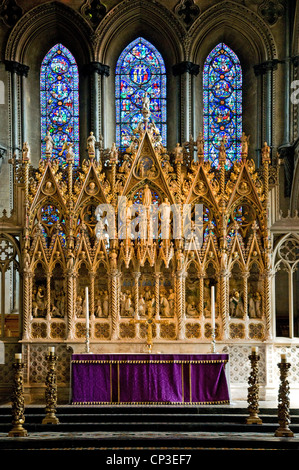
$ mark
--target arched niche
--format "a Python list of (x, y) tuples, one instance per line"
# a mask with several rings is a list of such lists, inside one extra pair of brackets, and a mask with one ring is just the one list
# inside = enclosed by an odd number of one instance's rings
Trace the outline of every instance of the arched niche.
[(75, 312), (77, 318), (85, 318), (86, 314), (86, 293), (85, 288), (88, 287), (89, 289), (89, 296), (90, 294), (90, 270), (87, 262), (83, 261), (79, 264), (77, 275), (76, 277), (75, 294)]
[(66, 286), (66, 281), (63, 267), (61, 263), (56, 262), (51, 274), (50, 287), (51, 291), (50, 298), (51, 307), (50, 305), (51, 318), (61, 318), (65, 317), (67, 309)]
[(216, 319), (218, 316), (218, 312), (219, 300), (218, 302), (219, 292), (217, 280), (217, 270), (214, 262), (208, 262), (205, 270), (205, 274), (203, 290), (203, 307), (204, 307), (203, 311), (205, 319), (211, 319), (211, 287), (215, 285), (215, 311)]
[[(250, 137), (250, 148), (255, 149), (261, 145), (256, 128), (261, 113), (260, 104), (257, 99), (252, 99), (253, 96), (258, 97), (260, 92), (253, 66), (277, 57), (276, 44), (272, 33), (267, 24), (253, 10), (233, 1), (224, 1), (212, 6), (203, 12), (194, 22), (189, 30), (190, 41), (189, 60), (200, 65), (200, 72), (195, 79), (195, 115), (199, 117), (196, 127), (195, 135), (203, 129), (202, 115), (203, 89), (202, 73), (205, 60), (216, 45), (222, 42), (232, 49), (239, 59), (242, 67), (243, 82), (242, 86), (243, 104), (243, 128)], [(251, 158), (255, 158), (254, 152)]]
[(0, 237), (0, 250), (1, 254), (0, 259), (0, 333), (1, 337), (18, 337), (20, 334), (20, 329), (21, 297), (22, 289), (20, 271), (20, 254), (17, 240), (7, 234), (2, 234)]
[(105, 146), (110, 147), (115, 140), (115, 71), (118, 58), (124, 49), (136, 38), (141, 37), (150, 42), (161, 54), (165, 63), (167, 78), (167, 138), (168, 148), (173, 148), (176, 144), (179, 115), (178, 115), (179, 97), (177, 93), (177, 81), (172, 72), (172, 66), (184, 60), (183, 41), (184, 29), (173, 13), (161, 4), (149, 2), (144, 0), (133, 0), (129, 2), (124, 1), (115, 6), (101, 22), (96, 31), (96, 39), (95, 54), (96, 60), (110, 67), (110, 77), (103, 82), (104, 90), (102, 104), (106, 121), (102, 123)]
[(174, 268), (174, 264), (172, 260), (171, 260), (167, 268), (164, 263), (161, 264), (160, 271), (159, 297), (159, 309), (160, 317), (175, 317), (175, 310), (176, 306), (175, 291)]
[(33, 318), (45, 318), (47, 315), (47, 301), (48, 297), (47, 280), (47, 272), (46, 268), (42, 262), (37, 262), (34, 269), (32, 291), (32, 314)]
[(239, 262), (237, 261), (232, 264), (231, 273), (229, 281), (229, 313), (231, 318), (237, 318), (244, 319), (244, 277), (242, 268)]
[(199, 273), (199, 268), (196, 262), (191, 261), (188, 266), (187, 270), (187, 274), (185, 282), (185, 293), (186, 313), (186, 317), (189, 318), (198, 317), (200, 313), (200, 281), (198, 273)]
[(255, 261), (251, 263), (249, 270), (248, 283), (247, 291), (248, 289), (248, 300), (247, 298), (248, 305), (247, 310), (249, 318), (254, 319), (261, 319), (263, 311), (263, 281), (262, 276), (261, 267), (259, 263)]
[[(136, 295), (138, 295), (138, 292), (136, 284), (139, 282), (137, 275), (134, 276), (134, 269), (131, 263), (127, 269), (123, 263), (120, 284), (120, 317), (133, 317), (135, 312), (135, 307)], [(140, 305), (140, 313), (142, 313), (141, 309), (142, 305)]]
[(75, 57), (79, 69), (80, 139), (81, 144), (80, 153), (84, 156), (86, 138), (89, 132), (89, 77), (83, 73), (84, 66), (94, 60), (90, 38), (92, 29), (82, 16), (73, 9), (60, 2), (53, 1), (38, 6), (25, 13), (11, 32), (6, 45), (5, 56), (6, 61), (16, 61), (29, 67), (28, 78), (22, 82), (24, 99), (24, 107), (26, 111), (24, 115), (26, 131), (26, 140), (30, 143), (32, 164), (36, 167), (41, 156), (40, 141), (40, 117), (38, 111), (40, 107), (40, 66), (47, 52), (57, 43), (62, 43)]
[(273, 298), (274, 302), (275, 320), (275, 332), (277, 337), (286, 337), (291, 338), (298, 337), (299, 333), (298, 323), (299, 324), (298, 294), (299, 290), (298, 277), (298, 254), (299, 238), (297, 233), (291, 233), (283, 235), (276, 245), (273, 255), (275, 274), (273, 288), (275, 294)]
[(95, 317), (100, 318), (107, 318), (109, 315), (109, 283), (107, 267), (104, 263), (99, 263), (96, 270), (95, 280), (94, 287), (94, 313)]
[(157, 304), (156, 300), (156, 286), (155, 267), (151, 265), (147, 259), (140, 268), (139, 293), (139, 313), (143, 313), (141, 314), (147, 316), (150, 314), (154, 313), (154, 308), (155, 310)]
[(285, 295), (289, 293), (290, 285), (290, 268), (287, 263), (279, 262), (276, 268), (275, 281), (275, 323), (276, 329), (275, 333), (277, 337), (289, 337), (290, 335), (289, 300)]

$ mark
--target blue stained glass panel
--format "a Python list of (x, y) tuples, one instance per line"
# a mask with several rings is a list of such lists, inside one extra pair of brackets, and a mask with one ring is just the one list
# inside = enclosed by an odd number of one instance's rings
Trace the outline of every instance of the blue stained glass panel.
[(61, 164), (65, 166), (65, 151), (61, 152), (64, 142), (72, 142), (75, 155), (75, 165), (79, 165), (79, 81), (78, 68), (75, 59), (68, 49), (61, 44), (55, 44), (46, 55), (43, 60), (40, 73), (40, 91), (41, 113), (41, 148), (42, 158), (45, 154), (45, 144), (44, 139), (48, 131), (49, 131), (54, 143), (52, 157), (60, 160)]
[(219, 163), (218, 159), (221, 142), (224, 137), (227, 157), (226, 167), (230, 168), (235, 160), (240, 159), (241, 153), (242, 119), (242, 72), (240, 62), (236, 54), (224, 43), (220, 43), (212, 50), (205, 61), (203, 73), (203, 105), (204, 110), (203, 123), (205, 146), (205, 158), (210, 161), (212, 165), (217, 167)]
[(166, 115), (166, 70), (162, 56), (152, 44), (140, 37), (129, 44), (122, 52), (117, 62), (115, 82), (116, 88), (116, 144), (121, 150), (125, 150), (131, 144), (131, 136), (138, 123), (143, 120), (142, 112), (142, 99), (146, 91), (150, 99), (150, 107), (151, 115), (150, 120), (154, 121), (161, 134), (162, 140), (162, 144), (166, 147), (166, 136), (167, 132)]

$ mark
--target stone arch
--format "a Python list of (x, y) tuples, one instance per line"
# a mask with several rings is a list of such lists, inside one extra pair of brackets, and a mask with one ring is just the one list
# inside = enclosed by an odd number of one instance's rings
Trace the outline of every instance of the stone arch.
[(54, 1), (36, 7), (25, 13), (12, 30), (8, 38), (5, 49), (5, 61), (20, 63), (29, 68), (28, 77), (21, 82), (23, 99), (22, 127), (25, 129), (23, 139), (28, 141), (30, 145), (33, 165), (37, 166), (41, 154), (40, 143), (41, 139), (40, 130), (40, 120), (38, 111), (40, 107), (40, 67), (43, 59), (50, 49), (57, 43), (62, 43), (72, 54), (75, 58), (79, 69), (79, 76), (80, 130), (80, 154), (84, 154), (86, 137), (89, 133), (90, 95), (88, 90), (89, 86), (89, 77), (84, 71), (84, 67), (92, 61), (94, 56), (90, 38), (92, 30), (88, 24), (76, 11), (60, 2)]
[[(165, 63), (167, 78), (167, 129), (167, 141), (169, 146), (175, 145), (178, 122), (179, 96), (177, 96), (177, 81), (172, 72), (172, 66), (185, 60), (184, 43), (185, 30), (176, 18), (174, 14), (161, 4), (149, 2), (144, 0), (124, 0), (106, 15), (95, 32), (96, 37), (95, 44), (95, 60), (110, 67), (110, 75), (108, 79), (104, 79), (102, 89), (102, 113), (105, 118), (102, 123), (105, 145), (110, 147), (115, 140), (115, 105), (114, 101), (115, 91), (115, 69), (118, 58), (125, 47), (138, 37), (142, 37), (153, 45), (162, 56)], [(106, 126), (105, 122), (109, 122), (109, 126)]]
[(262, 113), (261, 104), (255, 97), (259, 96), (258, 80), (255, 74), (254, 66), (259, 64), (277, 59), (277, 47), (272, 33), (267, 24), (252, 10), (234, 2), (228, 0), (219, 3), (209, 8), (195, 20), (188, 33), (188, 49), (187, 54), (188, 60), (199, 65), (201, 71), (196, 78), (194, 104), (198, 117), (195, 127), (195, 136), (203, 127), (202, 119), (203, 87), (202, 72), (206, 58), (216, 45), (222, 42), (232, 49), (238, 57), (241, 63), (243, 80), (242, 90), (243, 100), (243, 128), (247, 135), (251, 135), (250, 144), (250, 149), (259, 148), (261, 144), (257, 129), (258, 118)]
[(93, 58), (93, 52), (89, 40), (92, 30), (86, 21), (74, 10), (57, 1), (53, 1), (46, 4), (40, 5), (25, 13), (12, 30), (7, 41), (5, 51), (5, 59), (22, 63), (28, 62), (29, 58), (29, 52), (31, 44), (38, 45), (37, 49), (40, 51), (40, 55), (45, 55), (52, 45), (56, 42), (62, 41), (66, 46), (71, 48), (80, 59), (82, 63), (91, 61)]
[[(277, 51), (274, 38), (267, 24), (256, 14), (252, 10), (234, 2), (227, 0), (211, 7), (196, 19), (189, 31), (189, 41), (188, 59), (194, 62), (198, 61), (202, 62), (217, 43), (227, 41), (229, 47), (231, 47), (238, 56), (242, 60), (251, 48), (254, 52), (257, 63), (277, 58)], [(213, 40), (211, 44), (210, 34), (212, 32), (213, 36)], [(244, 43), (247, 47), (244, 51)]]
[(111, 10), (105, 17), (96, 30), (95, 55), (96, 59), (100, 62), (106, 63), (111, 66), (115, 66), (117, 59), (124, 48), (128, 44), (137, 37), (142, 36), (153, 44), (163, 56), (166, 61), (166, 66), (171, 66), (184, 59), (183, 40), (185, 30), (172, 12), (161, 4), (154, 4), (144, 0), (124, 0)]

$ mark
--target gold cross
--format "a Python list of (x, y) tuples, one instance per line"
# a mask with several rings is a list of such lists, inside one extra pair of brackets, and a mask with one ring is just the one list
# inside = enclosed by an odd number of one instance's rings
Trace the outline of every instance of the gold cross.
[(152, 349), (153, 341), (153, 328), (155, 324), (169, 324), (169, 321), (165, 320), (158, 320), (154, 318), (153, 319), (152, 308), (150, 305), (148, 308), (148, 318), (144, 319), (132, 319), (131, 318), (130, 323), (137, 324), (137, 323), (146, 325), (147, 335), (147, 342), (148, 352), (150, 353)]

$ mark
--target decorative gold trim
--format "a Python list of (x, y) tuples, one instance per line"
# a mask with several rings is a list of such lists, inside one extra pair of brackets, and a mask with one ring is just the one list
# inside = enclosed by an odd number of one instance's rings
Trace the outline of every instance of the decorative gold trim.
[(117, 401), (120, 402), (120, 379), (119, 381), (120, 376), (119, 371), (120, 373), (119, 368), (119, 362), (117, 365), (117, 394), (118, 392), (117, 398), (118, 396)]
[(83, 363), (87, 363), (112, 364), (193, 364), (216, 363), (227, 363), (228, 361), (227, 359), (221, 360), (220, 359), (214, 360), (190, 360), (192, 361), (186, 360), (135, 360), (110, 360), (72, 360), (71, 362), (75, 364)]
[(185, 365), (181, 364), (181, 371), (182, 387), (182, 399), (183, 403), (185, 401), (184, 394), (184, 366)]
[[(192, 405), (206, 405), (210, 404), (213, 405), (228, 404), (231, 402), (228, 400), (224, 400), (222, 401), (200, 402), (172, 402), (168, 401), (162, 402), (113, 402), (113, 406), (116, 405)], [(72, 402), (72, 405), (76, 406), (77, 405), (111, 405), (111, 402), (102, 402), (98, 401), (94, 402), (83, 402), (79, 401), (81, 402)]]
[(189, 386), (190, 398), (190, 402), (192, 402), (192, 384), (191, 369), (191, 363), (189, 363)]
[(109, 368), (110, 372), (110, 400), (112, 404), (113, 401), (113, 388), (112, 373), (112, 365), (111, 363)]

